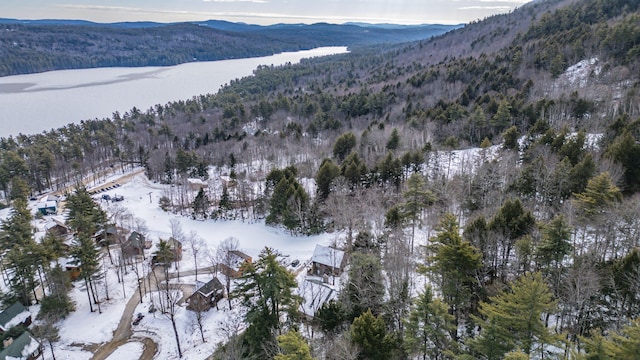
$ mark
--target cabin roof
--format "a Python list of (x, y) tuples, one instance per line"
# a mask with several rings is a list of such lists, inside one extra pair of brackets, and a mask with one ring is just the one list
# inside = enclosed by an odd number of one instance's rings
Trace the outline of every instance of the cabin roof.
[(20, 302), (16, 302), (0, 313), (0, 328), (4, 331), (8, 330), (8, 329), (25, 321), (31, 314)]
[(217, 277), (213, 277), (212, 280), (211, 280), (200, 287), (196, 290), (196, 293), (199, 293), (204, 296), (209, 296), (216, 291), (224, 289), (222, 284)]
[(344, 252), (340, 250), (318, 244), (316, 246), (311, 260), (316, 263), (328, 266), (335, 268), (341, 268), (344, 257)]
[(38, 349), (42, 345), (27, 331), (26, 331), (13, 340), (12, 343), (5, 348), (0, 352), (0, 360), (11, 359), (26, 359)]

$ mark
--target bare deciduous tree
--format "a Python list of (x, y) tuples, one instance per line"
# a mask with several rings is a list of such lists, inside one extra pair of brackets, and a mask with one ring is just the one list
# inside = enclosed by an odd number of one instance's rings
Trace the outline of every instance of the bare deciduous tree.
[(235, 255), (233, 255), (232, 251), (238, 250), (239, 242), (236, 238), (231, 237), (222, 241), (217, 247), (215, 255), (215, 260), (220, 272), (222, 272), (225, 279), (225, 289), (227, 296), (229, 307), (232, 310), (231, 291), (231, 281), (232, 279), (230, 270), (234, 268), (236, 259)]
[(327, 342), (324, 346), (324, 349), (326, 349), (326, 353), (324, 355), (324, 359), (329, 360), (355, 360), (359, 359), (359, 354), (360, 352), (357, 346), (352, 343), (348, 329), (347, 331), (341, 335), (334, 337), (326, 337)]
[(198, 236), (197, 232), (191, 231), (185, 238), (186, 245), (188, 245), (193, 257), (194, 262), (195, 274), (195, 280), (198, 281), (198, 256), (201, 255), (203, 250), (206, 251), (206, 245), (201, 237)]

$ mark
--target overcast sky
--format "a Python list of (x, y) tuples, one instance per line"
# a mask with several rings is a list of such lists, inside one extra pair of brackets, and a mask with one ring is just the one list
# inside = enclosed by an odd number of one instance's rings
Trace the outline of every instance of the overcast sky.
[(453, 24), (465, 23), (495, 14), (508, 12), (530, 0), (334, 0), (65, 0), (0, 0), (0, 17), (23, 19), (79, 19), (100, 22), (140, 21), (175, 22), (215, 19), (264, 25), (278, 23), (311, 23), (320, 22), (341, 23), (353, 21), (377, 23), (416, 24), (431, 23)]

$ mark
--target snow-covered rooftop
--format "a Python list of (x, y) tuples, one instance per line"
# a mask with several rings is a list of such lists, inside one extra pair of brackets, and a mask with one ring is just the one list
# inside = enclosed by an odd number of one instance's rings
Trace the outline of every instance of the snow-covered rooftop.
[(340, 250), (329, 247), (319, 244), (316, 245), (311, 261), (316, 263), (333, 267), (340, 267), (344, 258), (344, 252)]
[(6, 331), (12, 327), (22, 323), (30, 317), (31, 313), (20, 303), (16, 302), (0, 313), (0, 330)]
[(337, 298), (337, 292), (334, 286), (324, 283), (317, 278), (307, 277), (300, 286), (299, 291), (299, 295), (304, 299), (300, 307), (300, 311), (306, 315), (313, 316), (324, 303)]

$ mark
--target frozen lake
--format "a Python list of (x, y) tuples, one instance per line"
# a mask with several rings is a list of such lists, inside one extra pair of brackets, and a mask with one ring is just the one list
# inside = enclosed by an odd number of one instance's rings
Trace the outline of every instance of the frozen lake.
[(164, 104), (171, 101), (191, 99), (195, 95), (215, 93), (225, 84), (234, 79), (249, 76), (260, 65), (281, 65), (288, 62), (296, 63), (305, 58), (337, 54), (347, 52), (347, 47), (323, 47), (305, 51), (283, 53), (265, 57), (205, 62), (196, 62), (167, 67), (103, 68), (55, 71), (35, 74), (0, 77), (0, 138), (20, 134), (34, 134), (90, 119), (101, 119), (109, 117), (116, 111), (123, 113), (135, 107), (144, 111), (157, 104)]

